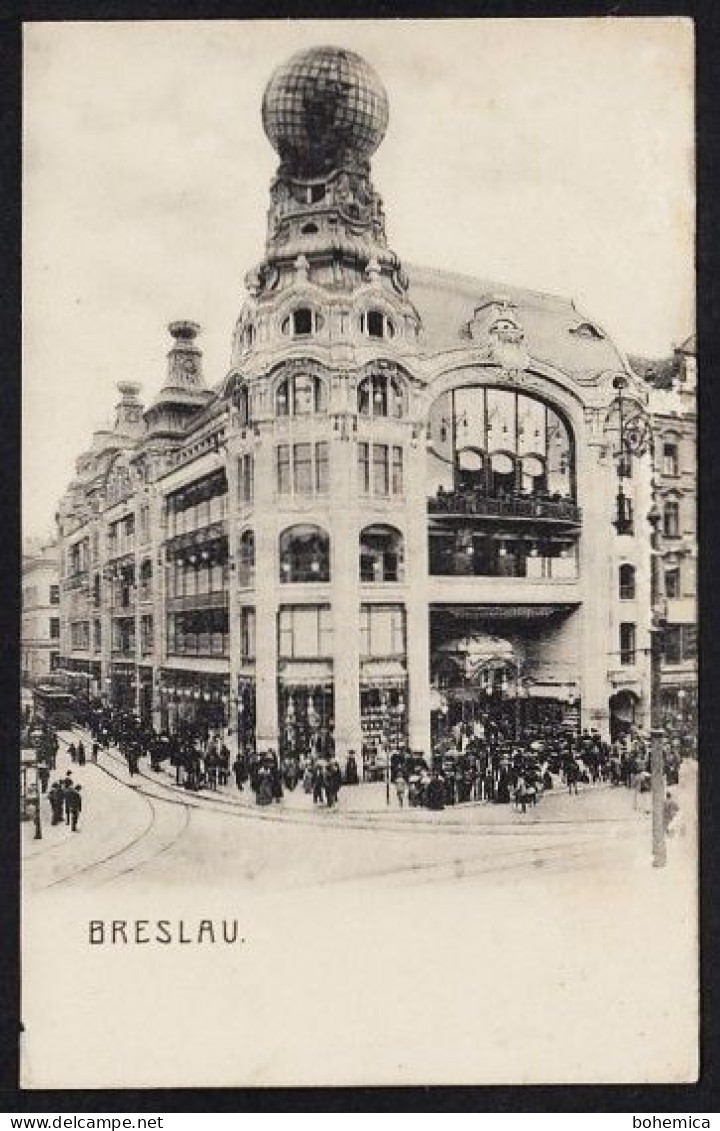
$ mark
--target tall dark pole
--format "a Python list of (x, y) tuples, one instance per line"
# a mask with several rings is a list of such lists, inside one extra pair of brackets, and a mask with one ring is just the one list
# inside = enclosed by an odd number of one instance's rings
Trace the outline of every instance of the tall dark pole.
[(664, 622), (659, 589), (659, 529), (660, 513), (655, 503), (653, 487), (653, 503), (648, 519), (651, 525), (651, 647), (650, 652), (651, 696), (650, 705), (651, 727), (651, 778), (652, 800), (652, 854), (654, 867), (664, 867), (666, 863), (665, 820), (664, 814), (666, 785), (664, 767), (664, 737), (661, 714), (661, 664)]

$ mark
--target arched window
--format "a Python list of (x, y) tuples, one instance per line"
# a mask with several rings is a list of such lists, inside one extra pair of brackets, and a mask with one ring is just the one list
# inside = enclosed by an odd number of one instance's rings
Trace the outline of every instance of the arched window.
[(328, 534), (317, 525), (295, 525), (284, 531), (280, 537), (280, 582), (287, 583), (326, 582), (330, 580), (330, 546)]
[(307, 337), (321, 330), (324, 321), (321, 315), (309, 307), (299, 307), (283, 320), (281, 328), (284, 335), (295, 337)]
[(383, 312), (375, 309), (372, 309), (360, 315), (360, 327), (363, 334), (376, 339), (388, 338), (392, 339), (395, 335), (395, 326), (391, 319), (386, 316)]
[(361, 380), (358, 387), (358, 412), (363, 415), (382, 417), (401, 418), (404, 413), (404, 399), (401, 384), (395, 376), (381, 372), (374, 372)]
[(494, 452), (490, 458), (491, 495), (497, 498), (515, 494), (516, 466), (514, 457), (506, 452)]
[(539, 397), (523, 392), (478, 385), (458, 387), (440, 395), (432, 405), (428, 419), (428, 465), (430, 493), (434, 495), (441, 486), (444, 492), (459, 490), (485, 490), (491, 497), (495, 492), (536, 498), (545, 496), (553, 501), (574, 500), (576, 487), (574, 443), (571, 428), (563, 416)]
[(255, 543), (254, 532), (250, 529), (245, 529), (241, 535), (239, 545), (238, 570), (238, 581), (240, 585), (247, 586), (253, 584), (254, 580), (255, 562)]
[(282, 380), (277, 387), (276, 394), (276, 415), (281, 416), (288, 416), (307, 415), (323, 411), (326, 407), (325, 385), (321, 378), (315, 375), (303, 373), (290, 374)]
[(475, 448), (465, 448), (457, 452), (458, 485), (459, 489), (464, 490), (480, 489), (484, 486), (486, 469), (486, 461), (483, 453)]
[(235, 386), (233, 393), (233, 403), (238, 413), (240, 426), (247, 427), (251, 422), (251, 400), (249, 391), (246, 385), (242, 382), (238, 382)]
[(622, 563), (619, 569), (619, 595), (621, 600), (634, 600), (636, 595), (636, 571), (634, 565), (627, 563)]
[(393, 582), (403, 581), (404, 573), (404, 551), (402, 534), (393, 527), (384, 525), (371, 525), (362, 531), (360, 537), (360, 579), (362, 583)]

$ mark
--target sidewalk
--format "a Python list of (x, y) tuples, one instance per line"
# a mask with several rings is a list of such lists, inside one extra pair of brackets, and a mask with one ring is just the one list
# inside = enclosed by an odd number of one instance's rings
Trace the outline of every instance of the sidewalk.
[[(306, 794), (300, 784), (292, 791), (285, 789), (282, 801), (266, 807), (258, 807), (248, 783), (239, 792), (232, 777), (229, 786), (190, 792), (176, 784), (175, 768), (164, 763), (158, 772), (150, 771), (148, 759), (143, 757), (139, 774), (133, 779), (135, 783), (152, 782), (184, 799), (208, 803), (208, 809), (218, 802), (227, 810), (245, 810), (276, 817), (283, 813), (336, 820), (346, 815), (350, 820), (363, 818), (385, 823), (429, 824), (520, 826), (551, 823), (620, 822), (636, 822), (643, 816), (634, 809), (634, 791), (620, 787), (612, 788), (608, 785), (580, 786), (578, 795), (570, 795), (562, 786), (546, 793), (524, 815), (512, 805), (473, 801), (447, 807), (440, 811), (399, 806), (394, 787), (390, 788), (390, 801), (388, 805), (386, 784), (382, 782), (342, 787), (337, 805), (332, 809), (313, 803), (311, 795)], [(115, 747), (99, 754), (100, 763), (124, 783), (130, 782), (125, 760)], [(74, 740), (72, 732), (59, 733), (60, 743)], [(82, 732), (87, 749), (93, 742), (87, 732)]]

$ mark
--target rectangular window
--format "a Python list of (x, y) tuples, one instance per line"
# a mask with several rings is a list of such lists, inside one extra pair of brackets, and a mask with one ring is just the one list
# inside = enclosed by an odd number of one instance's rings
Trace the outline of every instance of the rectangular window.
[(101, 624), (100, 620), (95, 620), (93, 623), (93, 636), (94, 650), (99, 651), (101, 647)]
[(307, 443), (294, 444), (294, 486), (295, 494), (304, 495), (309, 495), (313, 493), (311, 444)]
[(665, 503), (663, 514), (663, 533), (666, 538), (674, 538), (679, 537), (679, 503), (672, 501)]
[(625, 622), (620, 624), (620, 661), (621, 665), (633, 665), (636, 661), (636, 627), (634, 623)]
[(667, 664), (679, 664), (682, 659), (682, 635), (681, 626), (677, 625), (667, 625), (664, 634), (664, 659)]
[(373, 495), (383, 497), (389, 495), (389, 472), (388, 449), (387, 445), (381, 444), (373, 444)]
[(663, 445), (663, 475), (673, 477), (678, 476), (679, 472), (678, 445), (673, 442), (665, 442)]
[[(253, 501), (254, 495), (254, 457), (250, 454), (245, 454), (238, 460), (238, 495), (240, 503), (249, 503)], [(280, 447), (287, 447), (285, 444)]]
[(59, 585), (54, 584), (50, 586), (50, 605), (59, 605), (60, 601), (60, 590)]
[(241, 658), (246, 661), (255, 659), (256, 652), (255, 647), (255, 609), (250, 607), (243, 607), (241, 610), (240, 625), (241, 633)]
[(140, 508), (140, 536), (141, 542), (144, 546), (150, 541), (150, 525), (149, 506), (146, 504)]
[(392, 451), (392, 495), (402, 495), (403, 491), (403, 448), (398, 446), (393, 446)]
[(665, 571), (665, 596), (669, 599), (678, 599), (680, 596), (680, 568), (674, 568)]
[(284, 659), (307, 659), (324, 658), (332, 655), (332, 626), (331, 611), (328, 606), (282, 606), (279, 613), (279, 656)]
[(405, 611), (402, 605), (362, 605), (360, 612), (360, 643), (361, 657), (404, 657), (406, 651), (405, 628)]
[(686, 660), (695, 660), (697, 657), (697, 626), (689, 624), (682, 626), (683, 652), (683, 658)]
[(322, 441), (315, 444), (315, 485), (317, 494), (327, 494), (329, 486), (329, 447), (327, 441)]
[(290, 448), (288, 444), (278, 444), (276, 451), (277, 494), (282, 495), (289, 495), (291, 491), (290, 464)]
[(49, 630), (50, 634), (50, 639), (55, 640), (60, 639), (60, 622), (59, 618), (52, 617), (49, 622), (50, 626)]
[(141, 619), (141, 645), (143, 655), (151, 654), (153, 650), (153, 617), (150, 615), (144, 615)]
[(369, 451), (369, 444), (366, 442), (358, 442), (358, 468), (359, 490), (361, 494), (368, 495), (370, 492)]

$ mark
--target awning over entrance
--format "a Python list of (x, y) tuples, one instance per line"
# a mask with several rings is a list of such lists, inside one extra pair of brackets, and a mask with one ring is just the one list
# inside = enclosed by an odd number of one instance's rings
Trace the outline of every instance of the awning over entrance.
[(333, 677), (332, 666), (329, 662), (315, 662), (287, 661), (282, 664), (279, 673), (279, 679), (285, 685), (312, 687), (323, 685), (331, 685)]
[(512, 604), (493, 604), (453, 605), (445, 604), (432, 606), (433, 613), (441, 613), (444, 619), (457, 621), (459, 625), (476, 623), (480, 620), (496, 622), (506, 622), (545, 621), (557, 616), (566, 615), (577, 607), (576, 603), (547, 603), (542, 605)]
[(523, 660), (509, 641), (493, 635), (478, 633), (457, 638), (446, 642), (437, 648), (437, 655), (441, 658), (440, 663), (449, 665), (468, 682), (475, 682), (487, 673), (496, 670), (511, 670), (516, 673)]

